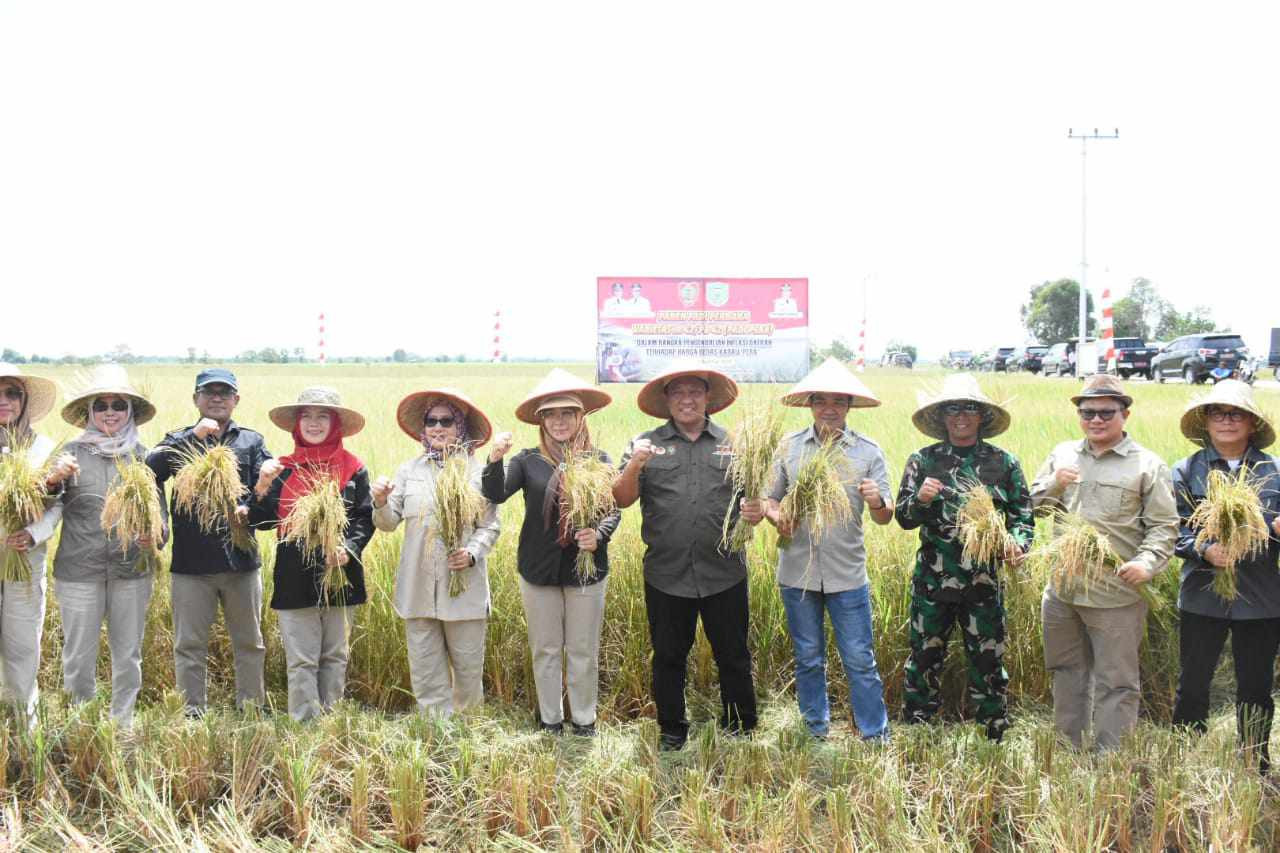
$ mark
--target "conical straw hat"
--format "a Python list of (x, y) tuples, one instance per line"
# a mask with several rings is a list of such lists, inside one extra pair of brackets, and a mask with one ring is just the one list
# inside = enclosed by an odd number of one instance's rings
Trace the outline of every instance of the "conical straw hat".
[(1207, 409), (1211, 406), (1229, 406), (1249, 412), (1257, 418), (1255, 431), (1249, 443), (1260, 450), (1274, 444), (1276, 433), (1270, 419), (1256, 404), (1251, 386), (1238, 380), (1221, 380), (1213, 386), (1207, 395), (1191, 402), (1185, 410), (1180, 422), (1181, 432), (1189, 439), (1195, 443), (1206, 447), (1210, 445), (1207, 423)]
[(996, 436), (1007, 430), (1011, 422), (1011, 417), (1007, 410), (992, 401), (982, 390), (974, 377), (966, 372), (947, 376), (939, 393), (933, 396), (921, 395), (920, 406), (912, 417), (913, 424), (924, 434), (942, 441), (947, 440), (948, 436), (942, 413), (942, 405), (953, 402), (976, 402), (984, 405), (988, 412), (979, 431), (979, 437), (984, 439)]
[(336, 389), (323, 386), (315, 386), (304, 389), (299, 395), (296, 402), (272, 408), (267, 415), (273, 424), (285, 431), (292, 432), (301, 409), (309, 407), (326, 409), (338, 416), (342, 437), (350, 437), (360, 432), (365, 424), (364, 416), (352, 409), (342, 406), (340, 396)]
[(828, 357), (824, 362), (814, 369), (780, 399), (784, 405), (795, 407), (808, 407), (810, 395), (817, 393), (849, 395), (852, 399), (851, 408), (863, 408), (879, 406), (881, 402), (842, 362), (833, 357)]
[(101, 364), (95, 366), (75, 383), (76, 390), (69, 392), (70, 398), (61, 411), (62, 419), (75, 427), (84, 428), (88, 420), (88, 407), (91, 399), (110, 394), (129, 398), (132, 405), (134, 423), (139, 426), (151, 420), (156, 412), (155, 406), (138, 390), (133, 386), (124, 367), (117, 364)]
[(57, 393), (57, 384), (52, 380), (24, 373), (19, 366), (5, 362), (0, 362), (0, 379), (13, 379), (23, 386), (27, 396), (24, 409), (28, 424), (34, 424), (50, 412), (53, 408)]
[(560, 368), (554, 368), (533, 390), (517, 408), (515, 413), (517, 418), (523, 422), (536, 425), (541, 423), (536, 411), (543, 400), (559, 396), (574, 396), (581, 401), (585, 415), (600, 410), (613, 401), (610, 395), (596, 388), (586, 381)]
[(396, 416), (400, 428), (417, 442), (421, 439), (424, 417), (432, 402), (443, 398), (462, 411), (467, 420), (468, 444), (472, 449), (487, 443), (493, 432), (490, 420), (462, 390), (449, 387), (441, 387), (410, 393), (398, 404)]
[(667, 419), (670, 415), (664, 390), (671, 382), (684, 377), (696, 377), (708, 384), (708, 396), (706, 412), (708, 416), (723, 410), (732, 404), (738, 395), (737, 384), (725, 374), (697, 363), (688, 361), (675, 363), (661, 374), (645, 384), (637, 396), (637, 405), (643, 412), (656, 418)]

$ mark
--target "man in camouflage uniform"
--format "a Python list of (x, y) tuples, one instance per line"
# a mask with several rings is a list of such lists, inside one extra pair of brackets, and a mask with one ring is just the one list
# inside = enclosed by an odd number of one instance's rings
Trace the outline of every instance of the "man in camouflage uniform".
[(969, 694), (979, 723), (985, 726), (988, 738), (999, 741), (1009, 725), (1006, 695), (1008, 678), (1003, 666), (1005, 643), (1005, 613), (996, 564), (978, 565), (963, 556), (961, 539), (955, 524), (967, 487), (980, 481), (988, 488), (1013, 540), (1005, 555), (1014, 566), (1021, 562), (1035, 535), (1030, 493), (1017, 458), (985, 440), (1006, 430), (1010, 422), (1009, 413), (986, 398), (972, 375), (949, 376), (940, 395), (916, 411), (912, 421), (922, 433), (942, 440), (913, 454), (906, 463), (894, 512), (903, 529), (920, 528), (921, 545), (916, 556), (910, 612), (910, 656), (905, 669), (904, 720), (909, 723), (929, 721), (940, 710), (939, 684), (952, 625), (959, 621), (968, 659)]

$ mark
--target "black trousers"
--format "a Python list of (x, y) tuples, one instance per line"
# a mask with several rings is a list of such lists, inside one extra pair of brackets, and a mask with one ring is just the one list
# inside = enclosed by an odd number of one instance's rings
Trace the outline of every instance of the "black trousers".
[(1269, 767), (1268, 744), (1274, 712), (1272, 693), (1277, 650), (1280, 645), (1280, 618), (1240, 620), (1212, 617), (1180, 611), (1180, 672), (1173, 718), (1174, 724), (1188, 726), (1201, 732), (1206, 730), (1210, 684), (1228, 633), (1231, 637), (1236, 683), (1236, 702), (1238, 731), (1241, 743), (1247, 751), (1255, 752), (1263, 771)]
[(732, 731), (749, 731), (757, 725), (757, 714), (748, 641), (748, 584), (745, 580), (717, 594), (701, 598), (688, 598), (670, 595), (646, 583), (645, 596), (648, 622), (653, 649), (652, 684), (660, 729), (663, 733), (685, 738), (688, 730), (685, 699), (687, 660), (695, 640), (697, 621), (700, 615), (719, 672), (722, 711), (720, 725)]

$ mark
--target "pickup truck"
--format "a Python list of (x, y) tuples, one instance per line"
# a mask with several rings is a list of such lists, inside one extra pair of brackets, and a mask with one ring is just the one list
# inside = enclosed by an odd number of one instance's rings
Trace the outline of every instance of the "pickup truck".
[(1114, 347), (1116, 355), (1116, 363), (1113, 369), (1107, 365), (1105, 352), (1099, 353), (1099, 372), (1112, 372), (1126, 379), (1134, 375), (1148, 376), (1155, 356), (1159, 351), (1157, 347), (1146, 345), (1142, 339), (1137, 337), (1120, 337), (1114, 339)]

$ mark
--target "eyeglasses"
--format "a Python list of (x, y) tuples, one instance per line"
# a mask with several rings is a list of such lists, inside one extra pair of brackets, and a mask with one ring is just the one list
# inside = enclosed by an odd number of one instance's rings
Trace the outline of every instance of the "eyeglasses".
[(1239, 423), (1250, 417), (1250, 413), (1240, 409), (1229, 409), (1209, 408), (1206, 413), (1209, 420), (1219, 423), (1226, 422)]
[(438, 417), (427, 416), (423, 418), (425, 427), (436, 427), (449, 428), (453, 427), (456, 421), (453, 416)]
[(1087, 422), (1096, 419), (1106, 422), (1110, 422), (1121, 409), (1113, 408), (1102, 409), (1082, 408), (1078, 408), (1078, 414), (1081, 420)]
[(25, 396), (25, 392), (19, 388), (10, 386), (3, 389), (3, 394), (8, 400), (15, 401), (21, 401)]
[(944, 415), (951, 416), (962, 414), (981, 414), (984, 408), (981, 403), (971, 402), (964, 403), (947, 403), (942, 408)]
[(233, 389), (227, 388), (215, 388), (206, 386), (201, 388), (199, 392), (201, 395), (207, 398), (227, 399), (231, 397), (236, 393)]
[(116, 399), (109, 404), (106, 400), (95, 400), (92, 406), (93, 413), (105, 413), (109, 409), (114, 412), (123, 413), (129, 411), (129, 404), (126, 400)]

